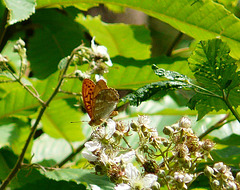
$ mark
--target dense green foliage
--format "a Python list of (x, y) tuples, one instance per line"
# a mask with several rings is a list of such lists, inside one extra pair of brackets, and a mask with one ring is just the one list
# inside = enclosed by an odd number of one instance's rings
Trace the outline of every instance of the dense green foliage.
[[(113, 189), (114, 185), (106, 176), (98, 176), (94, 174), (94, 169), (80, 153), (84, 143), (90, 136), (92, 128), (84, 121), (89, 121), (81, 97), (82, 77), (73, 77), (76, 69), (86, 72), (90, 71), (88, 62), (80, 57), (73, 56), (76, 47), (83, 44), (87, 47), (91, 47), (91, 40), (95, 36), (95, 42), (106, 47), (113, 64), (103, 76), (107, 81), (108, 86), (118, 90), (121, 97), (117, 107), (120, 114), (115, 119), (123, 121), (136, 120), (137, 115), (147, 114), (152, 121), (151, 125), (155, 126), (161, 135), (164, 126), (173, 124), (183, 116), (189, 116), (193, 122), (193, 129), (198, 136), (211, 139), (216, 143), (216, 149), (211, 152), (212, 159), (200, 165), (198, 170), (203, 171), (205, 165), (221, 161), (232, 167), (234, 171), (238, 171), (240, 156), (239, 152), (240, 128), (239, 106), (240, 102), (240, 76), (239, 69), (240, 47), (240, 11), (236, 0), (221, 1), (203, 0), (144, 0), (140, 1), (128, 0), (92, 0), (88, 1), (54, 0), (23, 0), (17, 2), (13, 0), (1, 0), (0, 5), (0, 184), (9, 177), (19, 157), (23, 159), (24, 163), (8, 185), (12, 189), (88, 189), (90, 184), (95, 184), (104, 189)], [(111, 14), (122, 14), (128, 7), (142, 12), (152, 19), (142, 25), (103, 22), (100, 16), (93, 17), (86, 11), (101, 4), (109, 8)], [(191, 188), (209, 189), (208, 179), (201, 176), (191, 184)], [(27, 44), (19, 44), (19, 37)], [(157, 41), (166, 41), (164, 46)], [(27, 144), (26, 150), (23, 155), (23, 148)], [(159, 24), (159, 28), (155, 26), (154, 21)], [(135, 142), (134, 136), (129, 140)], [(164, 26), (160, 21), (169, 24)], [(36, 131), (32, 130), (35, 124)], [(93, 74), (90, 78), (95, 79)]]

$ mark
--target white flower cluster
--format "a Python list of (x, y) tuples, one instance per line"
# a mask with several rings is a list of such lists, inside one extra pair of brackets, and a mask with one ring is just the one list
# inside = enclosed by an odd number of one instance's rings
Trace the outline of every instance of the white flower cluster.
[[(132, 121), (129, 125), (122, 122), (116, 122), (110, 119), (106, 122), (98, 126), (93, 132), (91, 141), (85, 143), (85, 149), (82, 153), (85, 158), (92, 164), (95, 165), (95, 170), (97, 174), (106, 174), (116, 185), (114, 189), (117, 190), (124, 190), (139, 189), (143, 190), (158, 189), (162, 186), (167, 186), (173, 189), (188, 189), (188, 187), (196, 178), (198, 174), (194, 172), (193, 168), (196, 168), (197, 163), (204, 159), (206, 155), (209, 155), (209, 151), (213, 148), (214, 144), (210, 140), (200, 141), (197, 136), (193, 134), (191, 127), (191, 121), (187, 118), (183, 117), (178, 123), (165, 127), (164, 132), (169, 138), (160, 137), (155, 127), (151, 126), (151, 122), (147, 116), (139, 116), (136, 122)], [(128, 141), (128, 137), (134, 135), (134, 134), (138, 136), (138, 144), (137, 148), (132, 148)], [(98, 187), (92, 185), (92, 189), (97, 189)], [(159, 163), (155, 160), (163, 160)]]

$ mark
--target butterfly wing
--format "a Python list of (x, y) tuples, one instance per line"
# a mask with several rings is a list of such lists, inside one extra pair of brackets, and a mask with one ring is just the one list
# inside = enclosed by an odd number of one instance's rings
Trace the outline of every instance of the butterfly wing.
[(85, 79), (83, 80), (82, 89), (82, 94), (83, 100), (85, 107), (86, 110), (90, 118), (93, 119), (93, 99), (94, 91), (96, 84), (95, 86), (94, 82), (89, 79)]
[(94, 93), (93, 97), (95, 98), (101, 90), (106, 89), (108, 89), (107, 85), (105, 81), (101, 79), (102, 80), (99, 80), (96, 84), (94, 91)]
[(114, 89), (110, 88), (106, 89), (104, 89), (100, 91), (94, 99), (93, 102), (93, 119), (92, 123), (96, 122), (94, 123), (98, 124), (101, 123), (100, 121), (109, 117), (116, 107), (117, 104), (119, 100), (119, 96), (118, 92)]

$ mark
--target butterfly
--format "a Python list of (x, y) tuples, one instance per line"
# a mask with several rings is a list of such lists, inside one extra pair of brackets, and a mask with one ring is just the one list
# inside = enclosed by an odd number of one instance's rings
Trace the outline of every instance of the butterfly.
[(85, 108), (91, 120), (89, 123), (90, 126), (99, 125), (106, 119), (110, 116), (116, 107), (117, 104), (119, 100), (119, 96), (118, 92), (114, 89), (113, 88), (109, 88), (104, 80), (100, 80), (95, 84), (92, 80), (88, 79), (84, 79), (83, 81), (82, 88), (82, 95)]

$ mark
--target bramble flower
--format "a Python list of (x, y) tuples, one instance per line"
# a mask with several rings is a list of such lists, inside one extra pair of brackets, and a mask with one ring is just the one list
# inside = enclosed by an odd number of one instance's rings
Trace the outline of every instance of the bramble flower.
[(115, 190), (126, 189), (146, 189), (150, 188), (154, 185), (157, 180), (158, 177), (156, 175), (152, 174), (146, 174), (146, 175), (142, 177), (140, 173), (137, 169), (138, 168), (134, 167), (132, 163), (128, 163), (126, 167), (125, 166), (125, 171), (127, 179), (127, 184), (125, 183), (120, 184), (115, 187)]
[(186, 184), (191, 182), (193, 180), (193, 176), (192, 174), (188, 174), (183, 172), (175, 172), (174, 175), (174, 180), (178, 183), (182, 185), (182, 188), (187, 189), (187, 185)]
[(88, 142), (87, 142), (83, 145), (85, 146), (87, 150), (83, 150), (82, 153), (83, 157), (87, 159), (89, 161), (95, 161), (99, 158), (97, 156), (93, 154), (93, 152), (101, 148), (101, 146), (100, 142), (96, 141), (90, 141)]
[(95, 39), (95, 37), (93, 37), (91, 41), (91, 47), (95, 56), (97, 56), (107, 60), (107, 61), (104, 62), (109, 66), (112, 66), (112, 64), (109, 54), (107, 52), (107, 48), (105, 46), (97, 45), (96, 45), (94, 41)]

